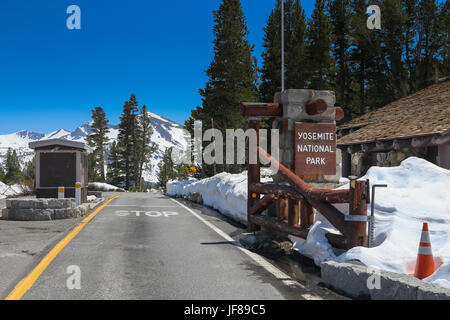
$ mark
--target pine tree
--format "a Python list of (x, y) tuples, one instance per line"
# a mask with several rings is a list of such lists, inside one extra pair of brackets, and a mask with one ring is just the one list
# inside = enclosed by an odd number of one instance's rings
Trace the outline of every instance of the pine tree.
[(167, 182), (175, 177), (175, 166), (172, 160), (171, 156), (173, 148), (169, 148), (165, 150), (164, 155), (162, 160), (158, 165), (159, 170), (158, 177), (158, 185), (164, 188)]
[(27, 162), (25, 166), (24, 175), (24, 179), (30, 181), (34, 181), (35, 179), (35, 158), (34, 156), (32, 160)]
[(439, 16), (439, 29), (441, 37), (441, 42), (440, 46), (439, 55), (441, 59), (441, 72), (443, 76), (450, 76), (450, 0), (446, 0), (441, 6)]
[(95, 153), (95, 152), (88, 154), (88, 176), (89, 182), (97, 182), (101, 180), (99, 173), (98, 166), (97, 157)]
[(435, 71), (438, 65), (438, 62), (436, 56), (440, 46), (439, 27), (439, 12), (438, 5), (436, 0), (419, 0), (418, 15), (418, 28), (419, 32), (418, 36), (417, 51), (419, 53), (418, 70), (418, 89), (420, 89), (428, 86), (434, 82), (436, 73)]
[(23, 178), (23, 174), (21, 170), (20, 162), (17, 155), (16, 150), (12, 150), (10, 147), (7, 152), (6, 158), (5, 161), (5, 167), (6, 171), (4, 179), (6, 184), (14, 184), (20, 182)]
[(259, 90), (261, 101), (268, 102), (273, 101), (274, 93), (281, 91), (281, 34), (280, 36), (281, 28), (281, 12), (280, 5), (281, 1), (277, 0), (276, 7), (271, 13), (268, 19), (266, 27), (264, 29), (265, 34), (263, 40), (264, 51), (262, 54), (263, 61), (261, 73), (261, 82)]
[(0, 165), (0, 182), (3, 182), (5, 178), (5, 173), (2, 167)]
[(308, 20), (307, 35), (307, 50), (308, 62), (310, 66), (309, 81), (309, 88), (316, 90), (325, 90), (332, 89), (333, 87), (331, 76), (333, 72), (333, 66), (331, 54), (331, 33), (332, 29), (331, 24), (326, 12), (326, 0), (316, 0), (314, 10), (311, 19)]
[(395, 89), (395, 94), (394, 99), (404, 97), (408, 95), (408, 90), (407, 86), (408, 80), (408, 76), (403, 57), (407, 43), (405, 36), (405, 28), (407, 28), (409, 20), (401, 0), (384, 0), (381, 4), (380, 8), (383, 13), (383, 26), (381, 32), (379, 32), (380, 44), (374, 49), (378, 49), (379, 65), (383, 66), (385, 74)]
[(120, 156), (120, 160), (121, 170), (124, 174), (125, 178), (125, 189), (128, 190), (136, 180), (138, 167), (136, 162), (137, 156), (136, 139), (136, 114), (138, 110), (137, 106), (138, 106), (136, 98), (134, 94), (132, 94), (129, 101), (124, 102), (123, 112), (120, 118), (118, 141), (118, 148)]
[(285, 54), (286, 64), (286, 69), (285, 73), (286, 79), (286, 88), (292, 88), (301, 89), (306, 87), (306, 76), (308, 72), (309, 62), (308, 64), (306, 49), (306, 20), (305, 13), (300, 0), (294, 0), (291, 5), (286, 3), (286, 16), (285, 20), (288, 29), (285, 33), (286, 39), (286, 50)]
[(402, 2), (405, 19), (406, 19), (404, 27), (404, 46), (405, 44), (404, 60), (405, 66), (407, 70), (408, 84), (408, 89), (409, 93), (417, 92), (417, 57), (416, 45), (417, 43), (416, 39), (417, 31), (417, 25), (418, 13), (417, 15), (418, 1), (420, 0), (403, 0)]
[[(285, 82), (286, 88), (305, 88), (305, 76), (308, 66), (305, 49), (305, 39), (306, 25), (305, 14), (299, 0), (285, 0)], [(269, 17), (265, 29), (264, 41), (263, 64), (261, 74), (260, 97), (261, 101), (272, 101), (275, 93), (281, 91), (281, 0), (277, 0), (276, 6), (272, 11)]]
[[(203, 98), (201, 107), (195, 115), (195, 119), (203, 122), (203, 128), (208, 130), (212, 118), (216, 128), (224, 133), (226, 129), (246, 127), (246, 119), (240, 115), (240, 101), (257, 101), (257, 73), (256, 60), (252, 56), (253, 46), (250, 46), (248, 39), (248, 31), (245, 18), (242, 11), (240, 0), (223, 0), (219, 10), (213, 12), (214, 16), (214, 59), (206, 72), (209, 79), (205, 88), (199, 91)], [(229, 166), (226, 170), (239, 170), (234, 166)], [(218, 165), (218, 170), (222, 169)]]
[(148, 170), (152, 168), (149, 165), (151, 156), (157, 149), (157, 145), (151, 141), (153, 130), (147, 108), (145, 105), (141, 109), (139, 117), (138, 116), (139, 129), (137, 138), (138, 142), (137, 144), (138, 148), (138, 155), (139, 171), (138, 176), (139, 186), (142, 191), (142, 180), (143, 170), (146, 169)]
[[(351, 0), (351, 17), (350, 21), (351, 31), (351, 56), (352, 72), (354, 76), (354, 89), (357, 94), (355, 105), (359, 107), (359, 116), (369, 111), (368, 106), (373, 105), (372, 98), (376, 98), (376, 94), (371, 94), (371, 99), (368, 92), (382, 91), (383, 93), (378, 95), (380, 98), (392, 101), (391, 95), (392, 89), (385, 89), (389, 84), (384, 72), (381, 68), (379, 63), (380, 55), (381, 45), (379, 39), (378, 30), (369, 30), (366, 23), (368, 17), (366, 13), (367, 5), (367, 1), (363, 0)], [(376, 87), (377, 83), (383, 88)]]
[(123, 186), (124, 179), (121, 168), (121, 158), (118, 145), (117, 145), (116, 141), (113, 141), (110, 148), (109, 153), (108, 159), (107, 174), (107, 182), (112, 185), (119, 186)]
[(92, 156), (91, 163), (89, 163), (95, 167), (92, 170), (96, 177), (99, 176), (100, 182), (105, 182), (105, 151), (107, 144), (108, 146), (109, 139), (107, 135), (109, 132), (108, 125), (109, 121), (107, 120), (106, 115), (104, 111), (101, 107), (96, 107), (92, 112), (92, 118), (93, 122), (91, 126), (93, 133), (86, 138), (88, 145), (94, 149)]
[(132, 174), (132, 178), (133, 186), (136, 187), (140, 184), (139, 175), (140, 162), (139, 155), (139, 151), (141, 147), (139, 138), (141, 135), (142, 129), (138, 120), (138, 114), (139, 110), (138, 106), (138, 102), (134, 94), (132, 94), (129, 101), (130, 111), (131, 111), (130, 116), (130, 128), (131, 136)]
[(333, 43), (332, 54), (336, 62), (336, 66), (337, 68), (335, 77), (337, 105), (343, 106), (345, 113), (344, 121), (352, 119), (358, 112), (354, 97), (355, 93), (353, 90), (354, 82), (354, 77), (352, 73), (351, 48), (351, 0), (330, 0), (328, 4), (328, 10), (332, 27)]

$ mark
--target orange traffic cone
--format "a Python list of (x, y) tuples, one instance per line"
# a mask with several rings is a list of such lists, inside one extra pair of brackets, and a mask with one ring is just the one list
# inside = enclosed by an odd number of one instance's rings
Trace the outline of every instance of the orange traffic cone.
[(421, 279), (427, 278), (435, 272), (435, 262), (433, 257), (430, 239), (428, 227), (428, 223), (424, 223), (421, 237), (419, 249), (418, 256), (415, 268), (414, 277)]

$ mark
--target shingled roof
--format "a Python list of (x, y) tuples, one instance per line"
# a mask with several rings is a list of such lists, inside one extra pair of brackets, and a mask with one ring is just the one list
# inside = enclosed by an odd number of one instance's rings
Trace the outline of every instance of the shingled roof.
[(431, 86), (360, 117), (344, 124), (338, 127), (338, 131), (344, 132), (350, 130), (349, 134), (344, 136), (338, 140), (338, 145), (342, 146), (349, 145), (375, 142), (380, 141), (389, 141), (397, 139), (403, 139), (449, 133), (450, 129), (450, 81), (447, 80)]

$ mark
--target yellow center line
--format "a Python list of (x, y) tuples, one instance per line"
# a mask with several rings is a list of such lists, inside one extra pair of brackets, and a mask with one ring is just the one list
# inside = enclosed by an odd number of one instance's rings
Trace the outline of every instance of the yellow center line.
[(68, 243), (103, 209), (112, 201), (120, 195), (115, 195), (91, 214), (87, 217), (76, 227), (62, 240), (57, 244), (29, 274), (17, 284), (11, 293), (7, 296), (6, 300), (20, 300), (31, 287), (48, 266)]

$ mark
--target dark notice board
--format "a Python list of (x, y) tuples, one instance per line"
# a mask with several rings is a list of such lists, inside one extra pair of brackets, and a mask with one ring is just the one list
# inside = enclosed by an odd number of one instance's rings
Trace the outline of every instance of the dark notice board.
[(74, 187), (76, 182), (76, 153), (41, 153), (40, 158), (40, 187), (44, 188), (64, 186), (65, 187)]
[(336, 151), (337, 147), (336, 136), (336, 124), (318, 123), (307, 123), (297, 122), (295, 125), (295, 173), (298, 175), (336, 175)]

